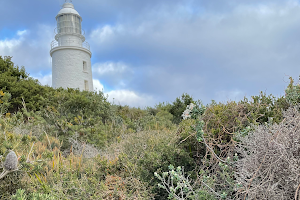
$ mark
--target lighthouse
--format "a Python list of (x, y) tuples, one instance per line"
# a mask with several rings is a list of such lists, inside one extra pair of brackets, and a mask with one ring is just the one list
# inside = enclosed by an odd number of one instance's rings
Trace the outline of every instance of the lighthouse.
[(85, 40), (84, 32), (81, 28), (82, 19), (78, 12), (74, 9), (74, 5), (70, 2), (65, 2), (60, 10), (56, 16), (57, 26), (54, 31), (56, 35), (55, 34), (55, 39), (51, 44), (50, 56), (52, 57), (52, 88), (78, 88), (82, 91), (84, 90), (89, 91), (93, 91), (92, 73), (91, 66), (91, 58), (92, 54), (90, 50), (90, 46)]

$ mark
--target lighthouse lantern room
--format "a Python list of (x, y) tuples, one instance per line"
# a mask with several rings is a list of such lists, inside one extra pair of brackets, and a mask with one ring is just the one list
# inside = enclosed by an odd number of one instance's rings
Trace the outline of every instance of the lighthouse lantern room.
[(81, 26), (82, 19), (78, 12), (74, 9), (74, 5), (70, 2), (65, 2), (56, 17), (57, 24), (57, 28), (55, 30), (55, 40), (51, 42), (51, 47), (50, 54), (52, 58), (52, 88), (60, 88), (58, 87), (66, 88), (79, 88), (82, 92), (82, 90), (93, 91), (92, 73), (91, 66), (91, 53), (89, 44), (85, 40), (84, 31), (82, 31)]

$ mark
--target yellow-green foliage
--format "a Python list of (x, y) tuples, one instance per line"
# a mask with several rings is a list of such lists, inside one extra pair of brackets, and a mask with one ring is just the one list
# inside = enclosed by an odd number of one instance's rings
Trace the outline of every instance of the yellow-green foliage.
[(7, 92), (5, 94), (1, 89), (0, 92), (0, 118), (1, 116), (1, 115), (6, 114), (7, 114), (8, 117), (10, 114), (11, 113), (7, 113), (8, 109), (10, 105), (11, 94)]
[(231, 143), (231, 135), (243, 127), (249, 124), (247, 117), (247, 111), (244, 104), (238, 103), (232, 101), (225, 104), (221, 103), (212, 105), (208, 107), (203, 118), (206, 123), (204, 132), (210, 136), (209, 139), (213, 140), (217, 144), (224, 144)]
[(85, 159), (81, 156), (76, 156), (71, 153), (68, 157), (64, 157), (59, 149), (61, 144), (57, 139), (46, 135), (37, 138), (30, 135), (21, 135), (13, 133), (8, 133), (0, 132), (0, 145), (5, 153), (0, 153), (2, 160), (5, 158), (8, 149), (13, 149), (19, 158), (19, 167), (20, 171), (8, 174), (5, 178), (0, 180), (0, 199), (7, 199), (19, 189), (21, 188), (25, 191), (25, 195), (29, 196), (34, 193), (39, 194), (49, 194), (56, 199), (135, 199), (151, 199), (151, 195), (147, 190), (144, 183), (134, 177), (126, 177), (122, 176), (122, 169), (119, 168), (118, 159), (108, 160), (103, 157), (97, 157), (93, 159)]

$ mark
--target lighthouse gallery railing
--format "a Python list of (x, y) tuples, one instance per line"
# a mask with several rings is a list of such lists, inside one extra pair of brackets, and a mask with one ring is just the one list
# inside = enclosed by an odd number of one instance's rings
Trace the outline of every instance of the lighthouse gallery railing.
[(70, 40), (63, 41), (63, 44), (60, 44), (55, 40), (51, 42), (51, 51), (54, 48), (62, 46), (67, 46), (82, 47), (90, 51), (90, 47), (89, 43), (85, 41), (86, 42), (81, 42), (77, 44)]

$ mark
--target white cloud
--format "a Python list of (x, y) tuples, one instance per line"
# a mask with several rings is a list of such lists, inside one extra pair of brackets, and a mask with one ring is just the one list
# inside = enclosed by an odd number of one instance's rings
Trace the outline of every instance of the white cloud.
[(114, 31), (112, 27), (113, 26), (107, 25), (106, 25), (102, 27), (94, 30), (92, 32), (90, 35), (91, 38), (94, 39), (95, 42), (99, 43), (103, 43), (105, 41), (109, 40), (114, 33)]
[(14, 48), (20, 44), (21, 42), (21, 40), (19, 39), (12, 39), (10, 40), (0, 40), (0, 54), (2, 55), (6, 55), (10, 52), (12, 52), (13, 48)]
[(94, 90), (99, 91), (103, 91), (104, 90), (104, 86), (101, 84), (99, 80), (95, 79), (93, 79), (93, 86)]
[(16, 31), (14, 38), (10, 39), (0, 40), (0, 55), (13, 56), (12, 60), (16, 65), (20, 66), (24, 66), (27, 72), (34, 75), (42, 71), (47, 71), (51, 70), (51, 58), (49, 53), (50, 49), (50, 43), (53, 38), (53, 27), (46, 25), (40, 24), (30, 29)]
[(19, 31), (21, 30), (17, 31), (17, 35), (20, 36), (21, 36), (27, 33), (27, 30)]
[(135, 91), (123, 90), (112, 90), (114, 91), (107, 92), (108, 98), (109, 101), (114, 103), (115, 104), (128, 105), (132, 107), (138, 107), (145, 108), (143, 107), (154, 105), (155, 102), (152, 96), (146, 95), (140, 95), (134, 92)]
[(38, 79), (41, 84), (41, 85), (45, 85), (52, 86), (52, 74), (49, 74), (44, 76), (42, 75), (36, 76), (38, 77), (33, 76), (33, 78)]
[(127, 65), (125, 63), (121, 62), (107, 62), (103, 63), (95, 63), (92, 68), (94, 69), (94, 72), (98, 73), (100, 75), (111, 74), (122, 73), (126, 71), (131, 71)]
[(22, 30), (24, 31), (19, 30), (17, 33), (18, 37), (16, 38), (0, 40), (0, 55), (4, 56), (5, 55), (10, 56), (10, 54), (16, 50), (21, 44), (24, 40), (24, 37), (22, 37), (26, 34), (27, 30)]
[(92, 66), (93, 76), (94, 78), (104, 82), (111, 88), (116, 89), (129, 89), (127, 88), (126, 88), (134, 76), (134, 70), (129, 67), (128, 65), (123, 62), (106, 62), (102, 63), (97, 63)]

